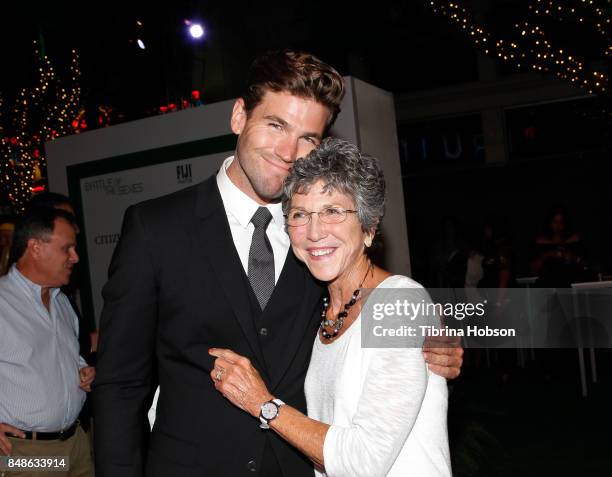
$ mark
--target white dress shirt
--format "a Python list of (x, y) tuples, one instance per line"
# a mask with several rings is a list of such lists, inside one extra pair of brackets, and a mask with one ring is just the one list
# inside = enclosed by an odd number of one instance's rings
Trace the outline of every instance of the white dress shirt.
[[(255, 225), (250, 222), (252, 217), (261, 205), (240, 190), (230, 179), (227, 174), (227, 169), (234, 159), (233, 155), (224, 161), (216, 177), (217, 183), (226, 213), (234, 244), (245, 272), (248, 276), (248, 257)], [(266, 233), (273, 251), (275, 272), (275, 283), (278, 281), (290, 246), (289, 238), (285, 230), (285, 225), (281, 203), (266, 205), (272, 216), (272, 220), (268, 226)]]
[(79, 369), (88, 365), (79, 355), (78, 330), (78, 319), (68, 299), (58, 287), (50, 289), (49, 310), (43, 305), (40, 286), (27, 279), (13, 265), (8, 274), (0, 278), (0, 422), (9, 424), (26, 431), (56, 432), (67, 428), (77, 419), (85, 399), (85, 392), (79, 388), (80, 380)]

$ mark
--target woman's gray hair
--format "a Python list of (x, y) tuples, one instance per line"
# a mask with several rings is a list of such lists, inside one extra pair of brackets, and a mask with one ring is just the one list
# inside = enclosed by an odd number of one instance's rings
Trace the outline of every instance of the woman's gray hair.
[(287, 214), (291, 206), (291, 200), (294, 194), (307, 194), (312, 185), (321, 179), (325, 184), (323, 192), (339, 191), (353, 198), (356, 205), (357, 214), (364, 232), (370, 231), (377, 228), (384, 215), (385, 207), (385, 182), (383, 173), (376, 159), (370, 155), (360, 152), (356, 146), (344, 140), (333, 138), (326, 138), (319, 147), (311, 151), (306, 157), (296, 160), (284, 184), (282, 203), (283, 213)]

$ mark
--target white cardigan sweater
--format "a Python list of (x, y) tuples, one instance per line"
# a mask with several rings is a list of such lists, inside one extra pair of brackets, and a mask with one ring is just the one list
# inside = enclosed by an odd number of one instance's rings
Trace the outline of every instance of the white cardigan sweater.
[[(326, 474), (315, 472), (317, 476), (340, 477), (375, 477), (390, 476), (446, 477), (452, 476), (447, 433), (447, 387), (445, 379), (430, 372), (419, 348), (398, 349), (388, 348), (365, 349), (361, 347), (361, 317), (358, 317), (338, 340), (325, 345), (316, 337), (305, 385), (308, 415), (312, 418), (331, 425), (324, 442), (324, 458)], [(404, 276), (390, 276), (377, 288), (422, 288), (419, 284)]]

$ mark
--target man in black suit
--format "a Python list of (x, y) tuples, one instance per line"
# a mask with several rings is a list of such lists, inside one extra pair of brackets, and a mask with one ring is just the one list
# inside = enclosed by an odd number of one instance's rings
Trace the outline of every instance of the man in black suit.
[[(279, 201), (282, 183), (292, 163), (318, 145), (337, 114), (344, 91), (344, 81), (334, 69), (309, 54), (276, 51), (254, 61), (246, 91), (234, 104), (230, 125), (239, 138), (234, 156), (225, 160), (218, 174), (191, 188), (133, 206), (126, 211), (122, 233), (110, 267), (110, 278), (103, 291), (105, 302), (101, 320), (95, 399), (96, 477), (179, 476), (313, 476), (311, 462), (272, 433), (260, 429), (257, 421), (219, 396), (209, 378), (214, 363), (207, 350), (212, 347), (228, 348), (250, 358), (272, 392), (305, 412), (303, 384), (320, 315), (322, 289), (290, 250)], [(462, 350), (440, 349), (429, 358), (439, 373), (454, 377), (459, 373)], [(143, 424), (156, 375), (160, 385), (156, 422), (147, 446)]]

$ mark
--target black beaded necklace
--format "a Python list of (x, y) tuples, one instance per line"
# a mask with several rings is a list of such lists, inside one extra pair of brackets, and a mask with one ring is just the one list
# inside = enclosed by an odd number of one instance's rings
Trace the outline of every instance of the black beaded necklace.
[[(323, 299), (320, 328), (322, 333), (323, 338), (328, 340), (336, 337), (342, 328), (346, 317), (348, 316), (349, 309), (355, 304), (360, 293), (363, 284), (369, 272), (372, 270), (373, 266), (371, 262), (370, 262), (363, 278), (357, 289), (353, 293), (349, 301), (344, 306), (343, 310), (338, 313), (336, 320), (331, 320), (326, 318), (327, 310), (329, 307), (329, 297), (325, 296)], [(328, 333), (325, 327), (332, 327), (333, 329), (332, 333)]]

